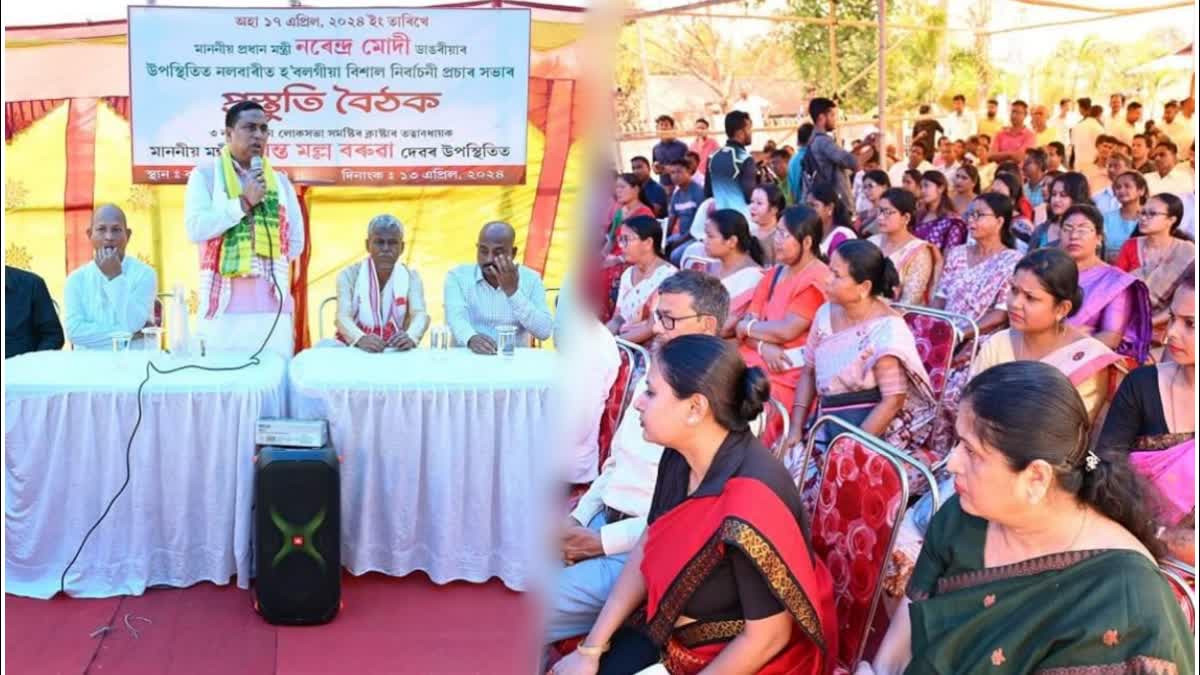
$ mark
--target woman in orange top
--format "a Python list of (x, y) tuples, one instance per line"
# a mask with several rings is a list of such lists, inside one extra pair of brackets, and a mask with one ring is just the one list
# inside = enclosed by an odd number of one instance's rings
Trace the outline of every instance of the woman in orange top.
[(772, 397), (790, 410), (802, 364), (790, 360), (787, 352), (805, 344), (813, 318), (817, 310), (825, 301), (823, 290), (829, 271), (820, 256), (819, 248), (823, 232), (821, 219), (814, 210), (806, 206), (794, 206), (785, 210), (775, 235), (776, 266), (766, 273), (756, 288), (748, 309), (735, 328), (741, 354), (748, 366), (763, 368), (769, 375)]

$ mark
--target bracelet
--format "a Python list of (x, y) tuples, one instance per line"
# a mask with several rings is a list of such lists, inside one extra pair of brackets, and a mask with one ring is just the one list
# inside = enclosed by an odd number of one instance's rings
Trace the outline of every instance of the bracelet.
[(762, 352), (764, 343), (762, 340), (758, 340), (758, 342), (756, 350), (759, 355), (760, 356), (764, 356)]
[(750, 332), (752, 328), (758, 321), (758, 319), (751, 319), (747, 325), (745, 329), (745, 333), (748, 338), (751, 337)]
[(600, 646), (588, 646), (583, 643), (580, 643), (575, 650), (584, 656), (597, 658), (609, 650), (611, 644), (607, 643)]

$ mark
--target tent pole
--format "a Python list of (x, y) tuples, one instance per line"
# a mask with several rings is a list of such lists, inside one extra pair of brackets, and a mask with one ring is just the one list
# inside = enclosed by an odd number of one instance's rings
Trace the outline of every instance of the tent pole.
[(886, 0), (877, 0), (878, 30), (878, 84), (877, 99), (879, 135), (877, 139), (880, 162), (881, 167), (885, 165), (886, 151), (886, 73), (887, 30), (886, 15), (887, 9)]
[(828, 26), (829, 45), (830, 57), (832, 91), (836, 94), (839, 90), (839, 69), (836, 36), (837, 16), (837, 0), (829, 0), (829, 9), (831, 21)]

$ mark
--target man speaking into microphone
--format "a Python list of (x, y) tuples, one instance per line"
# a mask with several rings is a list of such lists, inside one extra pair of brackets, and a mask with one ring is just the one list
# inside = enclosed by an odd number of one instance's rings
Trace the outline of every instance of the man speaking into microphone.
[(266, 348), (289, 359), (294, 352), (289, 262), (300, 255), (304, 246), (304, 223), (295, 190), (283, 172), (273, 170), (264, 154), (269, 134), (268, 119), (260, 103), (242, 100), (231, 107), (225, 115), (225, 143), (218, 157), (196, 166), (190, 175), (185, 196), (185, 225), (189, 239), (200, 247), (199, 319), (198, 328), (206, 337), (206, 349), (250, 354), (260, 347), (277, 320)]

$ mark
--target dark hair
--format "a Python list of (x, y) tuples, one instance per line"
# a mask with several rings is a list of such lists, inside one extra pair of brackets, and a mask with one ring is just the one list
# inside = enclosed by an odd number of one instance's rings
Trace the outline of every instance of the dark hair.
[(982, 192), (981, 179), (977, 168), (972, 164), (963, 164), (958, 167), (958, 170), (966, 172), (971, 179), (972, 180), (973, 190), (972, 194), (978, 195)]
[(1046, 148), (1053, 148), (1058, 156), (1065, 159), (1066, 151), (1065, 145), (1058, 141), (1052, 141), (1046, 145)]
[(891, 260), (872, 242), (865, 240), (847, 240), (838, 246), (834, 252), (846, 262), (851, 277), (858, 283), (869, 281), (871, 285), (871, 296), (894, 299), (896, 289), (900, 283), (899, 274)]
[(965, 102), (966, 100), (964, 95), (960, 94), (957, 94), (953, 96), (953, 101), (961, 101)]
[(655, 120), (656, 124), (668, 123), (672, 129), (675, 127), (675, 122), (674, 118), (669, 115), (659, 115)]
[(1139, 205), (1144, 205), (1150, 196), (1147, 183), (1143, 174), (1135, 170), (1130, 170), (1119, 174), (1114, 182), (1114, 196), (1115, 194), (1115, 186), (1116, 180), (1126, 177), (1130, 178), (1135, 183), (1135, 190), (1140, 191), (1141, 196), (1138, 201)]
[(737, 250), (748, 254), (758, 266), (763, 266), (765, 259), (764, 252), (760, 241), (750, 233), (748, 222), (745, 217), (740, 211), (733, 209), (719, 209), (708, 216), (708, 220), (712, 221), (723, 238), (737, 237)]
[(871, 180), (875, 185), (887, 188), (891, 187), (890, 177), (886, 172), (880, 169), (876, 169), (874, 170), (866, 171), (863, 176), (863, 180)]
[(809, 102), (808, 111), (811, 119), (815, 123), (818, 117), (826, 113), (831, 109), (836, 107), (836, 103), (832, 100), (828, 98), (816, 97)]
[(913, 169), (908, 169), (903, 172), (903, 176), (911, 178), (915, 183), (920, 184), (922, 178), (922, 174), (919, 170)]
[(840, 198), (833, 184), (828, 182), (818, 182), (813, 185), (807, 194), (822, 204), (833, 206), (833, 216), (832, 221), (834, 227), (841, 226), (849, 227), (851, 222), (846, 207)]
[(621, 223), (621, 227), (629, 228), (640, 240), (652, 239), (654, 252), (657, 257), (667, 259), (662, 250), (663, 238), (663, 232), (660, 222), (655, 218), (648, 216), (636, 216)]
[(1024, 100), (1018, 99), (1010, 104), (1010, 108), (1020, 107), (1028, 111), (1028, 105)]
[(997, 173), (1003, 172), (1007, 172), (1015, 174), (1019, 176), (1021, 173), (1021, 168), (1019, 163), (1013, 160), (1007, 160), (998, 164), (996, 170)]
[(673, 166), (681, 168), (686, 170), (690, 172), (692, 169), (691, 163), (685, 158), (672, 160), (666, 164), (669, 166)]
[(637, 200), (644, 205), (649, 205), (649, 198), (645, 190), (644, 184), (640, 182), (635, 174), (627, 172), (618, 174), (617, 178), (637, 190)]
[(1168, 138), (1164, 137), (1155, 144), (1155, 150), (1161, 147), (1165, 147), (1174, 155), (1178, 155), (1178, 146)]
[(1127, 111), (1130, 110), (1139, 110), (1143, 107), (1141, 103), (1135, 101), (1130, 103), (1129, 103), (1127, 107)]
[(998, 105), (998, 100), (994, 98), (990, 98), (985, 102), (988, 104), (994, 105)]
[(684, 269), (677, 272), (661, 282), (657, 290), (658, 295), (673, 294), (684, 294), (690, 296), (693, 310), (696, 314), (714, 317), (718, 327), (723, 326), (728, 318), (730, 299), (728, 291), (717, 277), (697, 270)]
[(1173, 99), (1165, 102), (1164, 108), (1178, 107), (1179, 103), (1177, 100)]
[(1076, 102), (1079, 108), (1084, 115), (1092, 107), (1092, 102), (1090, 97), (1079, 97)]
[(928, 114), (931, 110), (931, 106), (928, 104), (921, 104), (918, 109), (918, 114)]
[(1176, 290), (1185, 289), (1194, 292), (1196, 287), (1195, 274), (1195, 262), (1194, 260), (1187, 265), (1180, 278), (1180, 284)]
[(802, 246), (806, 237), (810, 238), (811, 244), (810, 251), (815, 258), (825, 260), (820, 250), (820, 244), (823, 238), (823, 226), (818, 214), (808, 206), (801, 204), (786, 208), (783, 212), (781, 222), (794, 239)]
[(1088, 112), (1088, 116), (1095, 118), (1100, 118), (1103, 114), (1103, 107), (1099, 105), (1092, 105)]
[[(1130, 466), (1128, 453), (1096, 453), (1100, 461), (1091, 469), (1087, 468), (1090, 417), (1078, 391), (1060, 370), (1044, 362), (1022, 360), (1000, 364), (984, 371), (970, 381), (964, 391), (959, 407), (969, 405), (974, 417), (974, 430), (980, 440), (1003, 454), (1012, 470), (1020, 472), (1037, 460), (1045, 461), (1054, 469), (1056, 481), (1065, 491), (1119, 524), (1132, 534), (1157, 558), (1164, 550), (1156, 536), (1157, 524), (1153, 509), (1154, 491)], [(1040, 420), (1037, 424), (1029, 424), (1032, 419)]]
[(1078, 282), (1078, 268), (1073, 259), (1062, 249), (1055, 247), (1053, 248), (1041, 248), (1029, 253), (1016, 264), (1014, 273), (1024, 270), (1029, 271), (1037, 277), (1043, 289), (1053, 297), (1056, 302), (1070, 302), (1072, 307), (1067, 316), (1074, 316), (1083, 304), (1083, 291)]
[[(1094, 205), (1091, 199), (1091, 194), (1087, 178), (1082, 173), (1071, 171), (1063, 174), (1052, 179), (1049, 185), (1048, 193), (1052, 193), (1055, 184), (1062, 184), (1063, 190), (1070, 199), (1073, 206), (1080, 203)], [(1056, 219), (1053, 213), (1049, 213), (1049, 206), (1048, 209), (1047, 219), (1056, 223), (1061, 223), (1061, 218)]]
[(1031, 148), (1026, 151), (1024, 162), (1032, 162), (1044, 172), (1047, 168), (1048, 159), (1046, 151), (1041, 148)]
[(1131, 139), (1131, 147), (1132, 145), (1132, 140), (1140, 139), (1149, 147), (1151, 143), (1151, 140), (1148, 134), (1144, 133), (1133, 134), (1135, 135)]
[(1072, 101), (1068, 98), (1063, 98), (1059, 100), (1059, 105), (1068, 104)]
[(644, 156), (637, 155), (631, 158), (630, 162), (632, 167), (632, 164), (639, 161), (643, 163), (648, 167), (653, 166), (649, 159)]
[(1102, 256), (1105, 244), (1104, 217), (1100, 210), (1093, 205), (1087, 204), (1074, 204), (1063, 213), (1063, 223), (1070, 217), (1077, 214), (1082, 215), (1093, 225), (1100, 242), (1097, 251), (1097, 255)]
[(1000, 238), (1003, 245), (1010, 249), (1016, 249), (1016, 240), (1012, 230), (1012, 224), (1014, 213), (1014, 201), (1007, 196), (999, 193), (989, 192), (977, 196), (973, 199), (984, 202), (1001, 221)]
[(731, 138), (743, 129), (750, 120), (750, 116), (745, 112), (737, 110), (733, 110), (725, 116), (724, 125), (726, 135)]
[(810, 139), (815, 128), (811, 122), (805, 122), (798, 127), (797, 138), (798, 145), (802, 146), (806, 146)]
[(706, 128), (710, 127), (710, 125), (706, 118), (698, 118), (695, 123), (698, 124), (703, 124)]
[(783, 212), (787, 207), (786, 199), (779, 187), (772, 183), (764, 183), (757, 186), (753, 189), (762, 191), (766, 197), (769, 209), (774, 209), (777, 219), (781, 217)]
[(931, 170), (923, 173), (920, 178), (921, 182), (928, 182), (936, 185), (941, 188), (942, 192), (938, 203), (935, 208), (935, 212), (939, 217), (956, 212), (953, 202), (949, 196), (949, 184), (944, 174), (940, 171), (935, 170)]
[[(1172, 237), (1188, 241), (1192, 241), (1190, 237), (1179, 228), (1181, 228), (1184, 209), (1182, 201), (1173, 193), (1164, 192), (1149, 196), (1147, 200), (1152, 199), (1156, 199), (1162, 202), (1167, 208), (1167, 216), (1173, 219), (1174, 221), (1170, 229), (1170, 233)], [(1133, 236), (1143, 236), (1140, 231), (1140, 227), (1134, 230)]]
[(265, 112), (263, 106), (257, 102), (248, 100), (244, 100), (236, 103), (226, 111), (225, 118), (225, 128), (230, 129), (235, 127), (240, 116), (244, 111), (256, 110)]
[(1009, 191), (1009, 195), (1014, 203), (1020, 203), (1023, 193), (1020, 179), (1015, 173), (1003, 171), (998, 171), (995, 175), (994, 179), (1003, 182)]
[(909, 220), (906, 228), (910, 231), (915, 227), (917, 218), (917, 207), (916, 198), (908, 191), (902, 188), (897, 187), (887, 189), (881, 197), (881, 201), (886, 198), (893, 208), (901, 214), (908, 216)]
[(770, 383), (765, 371), (756, 367), (747, 367), (736, 347), (716, 336), (693, 334), (673, 338), (658, 350), (654, 362), (665, 380), (678, 398), (686, 398), (698, 394), (707, 399), (715, 420), (724, 429), (742, 432), (749, 431), (750, 423), (759, 417), (770, 397)]
[(1121, 93), (1114, 93), (1110, 95), (1110, 98), (1114, 96), (1119, 98), (1119, 99), (1123, 105), (1124, 104), (1126, 99), (1125, 95)]

